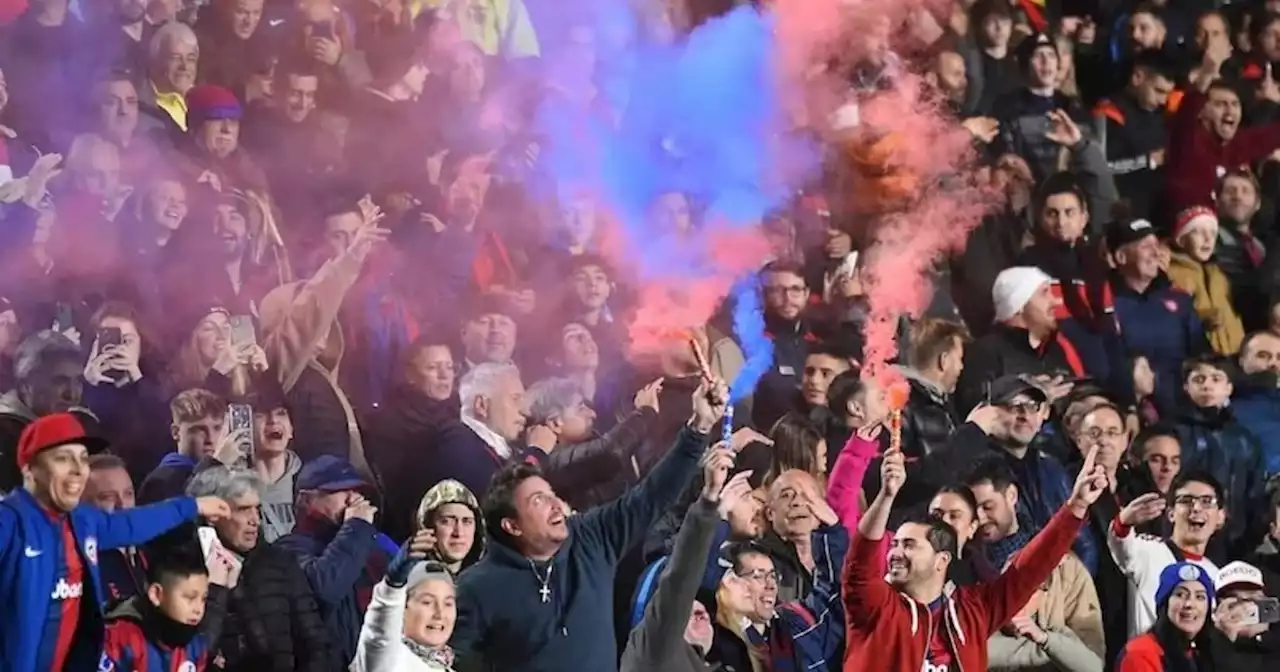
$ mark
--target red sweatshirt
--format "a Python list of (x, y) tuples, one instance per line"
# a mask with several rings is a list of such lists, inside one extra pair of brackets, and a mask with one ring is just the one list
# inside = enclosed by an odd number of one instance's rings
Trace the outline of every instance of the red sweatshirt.
[(1199, 115), (1207, 99), (1206, 95), (1192, 90), (1186, 94), (1170, 129), (1167, 156), (1166, 172), (1169, 195), (1177, 210), (1196, 205), (1212, 206), (1214, 192), (1222, 173), (1262, 159), (1280, 147), (1280, 122), (1240, 129), (1230, 141), (1223, 143), (1202, 124)]
[(897, 592), (884, 579), (885, 557), (880, 543), (855, 534), (845, 562), (843, 595), (847, 620), (846, 650), (843, 669), (847, 672), (916, 672), (922, 669), (936, 619), (954, 657), (959, 659), (959, 670), (987, 670), (987, 640), (1020, 610), (1048, 577), (1071, 547), (1083, 522), (1064, 506), (1017, 556), (1013, 564), (995, 581), (959, 589), (944, 599), (941, 608), (936, 611)]

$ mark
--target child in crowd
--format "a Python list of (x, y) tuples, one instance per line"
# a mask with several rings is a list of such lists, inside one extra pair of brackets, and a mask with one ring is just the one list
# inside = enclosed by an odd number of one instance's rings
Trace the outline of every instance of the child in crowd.
[(1233, 387), (1230, 376), (1233, 368), (1229, 360), (1218, 356), (1208, 355), (1187, 360), (1183, 367), (1184, 389), (1190, 401), (1179, 417), (1175, 427), (1181, 448), (1182, 470), (1207, 471), (1222, 484), (1226, 499), (1221, 506), (1230, 512), (1222, 537), (1235, 558), (1258, 544), (1256, 512), (1265, 501), (1265, 466), (1260, 446), (1256, 438), (1236, 420), (1229, 405)]
[(1217, 216), (1209, 208), (1197, 206), (1183, 210), (1177, 217), (1172, 236), (1175, 248), (1167, 271), (1172, 283), (1192, 296), (1195, 310), (1203, 322), (1212, 348), (1221, 355), (1233, 355), (1239, 351), (1245, 334), (1242, 320), (1232, 305), (1230, 280), (1216, 262), (1211, 261), (1216, 249), (1219, 227)]
[(235, 585), (228, 564), (213, 559), (219, 575), (212, 582), (210, 572), (200, 556), (185, 550), (175, 550), (152, 558), (145, 593), (127, 600), (107, 616), (104, 654), (99, 669), (117, 672), (149, 672), (153, 670), (180, 670), (184, 672), (201, 672), (209, 668), (212, 657), (210, 643), (219, 639), (227, 591), (215, 590), (211, 601), (210, 585)]

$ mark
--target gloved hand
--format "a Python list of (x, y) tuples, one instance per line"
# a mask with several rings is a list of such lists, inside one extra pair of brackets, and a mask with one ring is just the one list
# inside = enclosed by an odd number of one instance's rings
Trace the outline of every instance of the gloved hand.
[(404, 587), (414, 566), (425, 559), (428, 553), (435, 545), (435, 535), (433, 530), (423, 529), (403, 544), (388, 565), (386, 579), (388, 585), (395, 588), (400, 588)]

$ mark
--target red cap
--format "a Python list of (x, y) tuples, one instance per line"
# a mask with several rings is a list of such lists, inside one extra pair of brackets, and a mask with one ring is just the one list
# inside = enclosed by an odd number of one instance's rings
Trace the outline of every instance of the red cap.
[(74, 443), (84, 444), (93, 453), (106, 447), (107, 442), (101, 438), (90, 436), (79, 418), (68, 412), (50, 414), (39, 418), (24, 429), (20, 436), (16, 458), (17, 465), (19, 469), (29, 464), (36, 454), (44, 450)]

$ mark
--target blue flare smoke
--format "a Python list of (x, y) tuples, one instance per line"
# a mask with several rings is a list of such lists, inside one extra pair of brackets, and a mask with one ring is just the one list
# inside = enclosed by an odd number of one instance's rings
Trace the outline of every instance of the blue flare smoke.
[[(648, 215), (652, 205), (661, 194), (681, 191), (694, 204), (706, 226), (742, 230), (756, 227), (767, 213), (787, 201), (818, 166), (818, 152), (808, 141), (786, 131), (775, 67), (777, 50), (771, 16), (744, 5), (699, 27), (681, 42), (657, 45), (633, 29), (637, 40), (619, 52), (600, 53), (597, 68), (600, 96), (626, 110), (617, 126), (552, 99), (539, 110), (539, 128), (550, 143), (543, 159), (557, 186), (588, 186), (601, 195), (626, 232), (629, 255), (636, 257), (642, 279), (695, 279), (741, 273), (716, 268), (714, 254), (692, 241), (655, 228)], [(765, 334), (757, 283), (753, 280), (741, 282), (734, 292), (733, 328), (746, 356), (747, 365), (731, 386), (735, 396), (747, 396), (772, 363), (772, 343)], [(619, 12), (595, 13), (616, 22)], [(628, 6), (627, 0), (607, 0), (606, 5)], [(597, 35), (607, 29), (597, 25)]]

